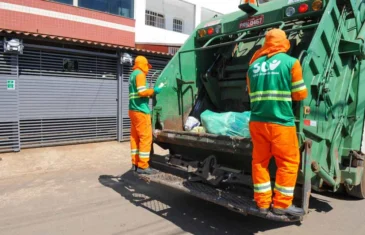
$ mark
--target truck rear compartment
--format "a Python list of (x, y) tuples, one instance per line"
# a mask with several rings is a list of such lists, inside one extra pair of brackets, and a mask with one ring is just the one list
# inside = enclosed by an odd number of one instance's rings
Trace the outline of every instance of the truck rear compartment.
[[(257, 9), (258, 13), (247, 12), (247, 16), (237, 13), (212, 21), (212, 25), (201, 25), (190, 39), (184, 45), (161, 75), (157, 83), (165, 82), (169, 84), (165, 92), (155, 98), (153, 115), (154, 143), (170, 152), (167, 156), (151, 155), (151, 165), (160, 171), (156, 176), (142, 176), (145, 180), (166, 185), (218, 204), (241, 213), (261, 216), (256, 209), (253, 200), (253, 187), (251, 178), (252, 146), (251, 139), (234, 136), (223, 136), (207, 133), (191, 133), (184, 126), (189, 116), (199, 119), (204, 109), (217, 113), (250, 111), (250, 100), (247, 91), (246, 75), (252, 55), (260, 48), (264, 41), (265, 33), (272, 28), (282, 28), (287, 34), (291, 47), (287, 54), (298, 59), (303, 67), (303, 77), (309, 93), (307, 99), (299, 103), (292, 102), (300, 147), (301, 158), (296, 190), (293, 197), (302, 199), (294, 205), (302, 207), (307, 214), (311, 190), (337, 192), (344, 186), (349, 194), (359, 198), (365, 198), (365, 176), (362, 164), (353, 163), (354, 152), (358, 152), (361, 145), (361, 138), (364, 123), (363, 84), (361, 77), (364, 66), (364, 18), (365, 6), (363, 1), (301, 1), (289, 4), (284, 0), (279, 0)], [(319, 4), (323, 4), (307, 13), (288, 16), (286, 11), (298, 9), (301, 4)], [(200, 33), (216, 24), (222, 28), (222, 34), (208, 36)], [(268, 166), (272, 183), (275, 179), (276, 168), (274, 158)], [(270, 214), (266, 218), (282, 221), (294, 221), (290, 219)], [(248, 16), (249, 22), (259, 23), (251, 28), (237, 29), (245, 24)], [(230, 191), (237, 187), (243, 187), (244, 191)], [(185, 173), (178, 176), (176, 170)], [(203, 128), (194, 131), (204, 132)]]
[[(201, 71), (200, 75), (202, 83), (193, 105), (189, 108), (188, 115), (182, 115), (182, 119), (178, 120), (172, 125), (165, 125), (165, 128), (156, 128), (154, 132), (154, 142), (163, 148), (168, 149), (170, 153), (169, 156), (153, 156), (151, 160), (155, 163), (154, 167), (161, 171), (158, 175), (146, 177), (151, 181), (167, 185), (192, 194), (237, 211), (244, 214), (258, 214), (253, 198), (253, 192), (251, 175), (252, 171), (252, 144), (251, 139), (238, 136), (226, 136), (207, 133), (194, 133), (183, 129), (187, 116), (193, 116), (201, 122), (200, 115), (207, 109), (218, 113), (229, 112), (243, 112), (250, 111), (249, 95), (246, 86), (246, 79), (245, 75), (248, 69), (248, 61), (263, 42), (263, 37), (243, 43), (239, 43), (235, 46), (222, 47), (214, 53), (216, 60), (210, 64), (208, 69)], [(308, 32), (300, 36), (296, 33), (288, 34), (292, 46), (289, 54), (299, 57), (302, 45), (310, 43), (304, 39), (312, 32)], [(216, 197), (221, 185), (244, 186), (245, 190), (238, 193), (229, 192), (222, 198)], [(269, 170), (272, 181), (275, 180), (276, 165), (273, 158), (269, 166)], [(188, 173), (179, 177), (169, 174), (170, 169), (178, 169)], [(297, 218), (281, 217), (270, 214), (271, 219), (285, 221), (300, 220)], [(300, 191), (295, 197), (301, 197)]]

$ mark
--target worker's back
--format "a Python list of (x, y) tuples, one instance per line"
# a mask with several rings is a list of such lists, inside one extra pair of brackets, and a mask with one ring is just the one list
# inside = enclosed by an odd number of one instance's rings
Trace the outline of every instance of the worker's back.
[(291, 72), (296, 60), (296, 59), (284, 53), (280, 53), (269, 58), (266, 56), (262, 56), (252, 63), (248, 71), (251, 107), (251, 120), (253, 121), (270, 122), (290, 126), (294, 126), (294, 117), (291, 104), (292, 102), (291, 94), (292, 84), (292, 77)]

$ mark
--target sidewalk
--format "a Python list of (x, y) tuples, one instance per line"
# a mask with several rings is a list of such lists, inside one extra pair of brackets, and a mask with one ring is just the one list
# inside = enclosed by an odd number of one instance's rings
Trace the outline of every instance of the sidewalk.
[(109, 167), (113, 165), (116, 167), (120, 166), (121, 167), (130, 164), (130, 155), (129, 142), (122, 142), (112, 141), (114, 142), (109, 142), (85, 144), (53, 147), (29, 149), (24, 149), (17, 153), (10, 153), (0, 154), (0, 180), (7, 179), (32, 174), (41, 174), (65, 170), (72, 171), (86, 169), (99, 169)]

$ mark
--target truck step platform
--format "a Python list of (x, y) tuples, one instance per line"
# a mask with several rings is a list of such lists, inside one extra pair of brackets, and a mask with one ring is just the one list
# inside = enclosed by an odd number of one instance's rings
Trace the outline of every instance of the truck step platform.
[(184, 192), (202, 199), (212, 202), (244, 215), (252, 215), (260, 217), (271, 220), (285, 222), (293, 222), (302, 221), (303, 217), (297, 217), (282, 215), (277, 215), (271, 212), (265, 215), (259, 212), (252, 198), (245, 196), (237, 194), (237, 193), (212, 187), (212, 186), (199, 182), (193, 182), (177, 176), (160, 171), (156, 174), (150, 175), (140, 175), (136, 174), (139, 178), (149, 183), (151, 182), (159, 184), (168, 186)]

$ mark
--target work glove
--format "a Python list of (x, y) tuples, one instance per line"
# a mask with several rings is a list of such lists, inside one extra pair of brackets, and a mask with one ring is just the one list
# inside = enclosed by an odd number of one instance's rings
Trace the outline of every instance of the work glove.
[(159, 94), (160, 93), (162, 89), (158, 87), (155, 87), (154, 90), (154, 94)]

